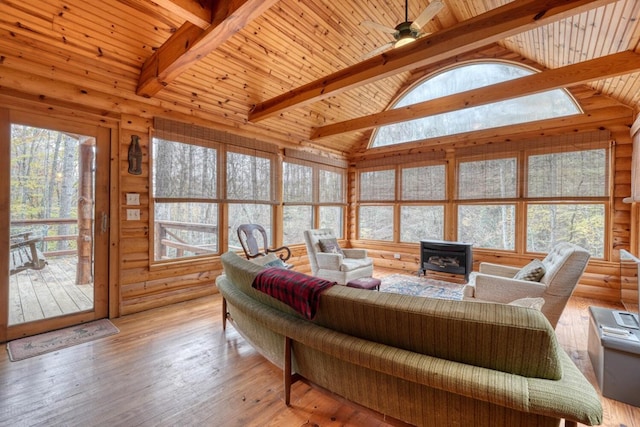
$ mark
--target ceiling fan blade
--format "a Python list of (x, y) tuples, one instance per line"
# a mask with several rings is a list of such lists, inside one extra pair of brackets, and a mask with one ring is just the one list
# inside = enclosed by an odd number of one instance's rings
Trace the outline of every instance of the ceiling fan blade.
[(444, 7), (444, 3), (440, 0), (434, 0), (427, 6), (419, 16), (415, 19), (411, 25), (411, 29), (415, 31), (420, 31), (424, 25), (425, 25)]
[(384, 25), (371, 21), (364, 21), (360, 24), (383, 32), (391, 34), (394, 34), (398, 31), (394, 28), (388, 27)]
[(362, 59), (368, 59), (377, 55), (385, 51), (394, 46), (395, 42), (390, 42), (385, 44), (384, 44), (374, 49), (368, 53), (362, 56)]

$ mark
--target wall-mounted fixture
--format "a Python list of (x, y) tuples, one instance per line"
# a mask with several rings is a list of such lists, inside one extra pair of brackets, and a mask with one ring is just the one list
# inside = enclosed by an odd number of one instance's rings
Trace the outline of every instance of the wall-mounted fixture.
[(135, 175), (140, 175), (142, 172), (142, 153), (141, 148), (139, 142), (139, 135), (131, 135), (131, 142), (128, 151), (128, 160), (129, 164), (128, 173)]

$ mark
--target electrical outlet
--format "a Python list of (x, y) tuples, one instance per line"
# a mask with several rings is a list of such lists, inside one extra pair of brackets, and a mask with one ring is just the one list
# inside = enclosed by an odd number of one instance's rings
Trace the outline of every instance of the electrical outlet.
[(127, 209), (127, 220), (140, 220), (140, 209)]
[(139, 205), (140, 203), (140, 195), (137, 193), (127, 193), (126, 196), (126, 204), (129, 205)]
[(395, 253), (394, 255), (394, 259), (400, 259), (401, 257), (402, 256), (398, 253)]

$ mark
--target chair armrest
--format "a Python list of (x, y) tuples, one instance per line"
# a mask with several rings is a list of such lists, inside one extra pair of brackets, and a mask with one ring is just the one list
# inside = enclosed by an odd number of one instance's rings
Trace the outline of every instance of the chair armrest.
[(287, 261), (291, 256), (291, 251), (289, 247), (285, 246), (277, 248), (270, 249), (272, 248), (267, 248), (266, 251), (268, 253), (273, 253), (284, 252), (277, 255), (283, 261)]
[(477, 273), (475, 276), (475, 284), (474, 297), (478, 299), (496, 302), (508, 303), (517, 299), (529, 297), (542, 297), (546, 289), (546, 285), (538, 282), (527, 281)]
[(44, 239), (41, 237), (33, 237), (35, 238), (31, 238), (23, 240), (19, 240), (11, 243), (11, 244), (10, 248), (13, 249), (21, 247), (30, 246), (35, 248), (35, 244), (40, 242)]
[(359, 259), (363, 259), (367, 257), (367, 250), (365, 249), (356, 249), (350, 248), (352, 249), (343, 249), (343, 252), (346, 258)]
[(322, 269), (335, 270), (340, 270), (340, 266), (342, 265), (343, 261), (343, 255), (335, 253), (331, 253), (317, 252), (316, 257), (318, 268)]
[(497, 276), (512, 278), (520, 271), (521, 268), (485, 262), (481, 262), (479, 266), (479, 272), (490, 275)]

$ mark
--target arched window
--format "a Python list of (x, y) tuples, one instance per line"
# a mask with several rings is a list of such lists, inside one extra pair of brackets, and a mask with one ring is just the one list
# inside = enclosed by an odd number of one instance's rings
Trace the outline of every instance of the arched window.
[[(563, 88), (488, 104), (380, 127), (373, 134), (370, 147), (378, 147), (443, 136), (553, 118), (581, 113), (576, 101)], [(533, 74), (535, 70), (511, 63), (494, 61), (470, 63), (451, 68), (430, 77), (418, 84), (402, 96), (392, 108), (397, 108), (499, 83)]]

